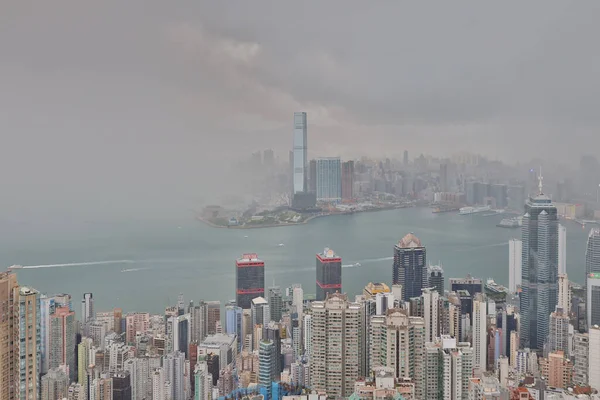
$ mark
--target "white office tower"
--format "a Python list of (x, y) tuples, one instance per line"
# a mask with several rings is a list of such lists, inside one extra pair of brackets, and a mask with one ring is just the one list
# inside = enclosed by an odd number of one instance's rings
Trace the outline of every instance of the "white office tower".
[(295, 112), (294, 115), (293, 151), (293, 194), (307, 191), (307, 165), (308, 161), (307, 154), (307, 116), (306, 112)]
[(566, 227), (560, 224), (558, 226), (558, 274), (567, 274), (566, 261)]
[(567, 274), (558, 274), (558, 297), (557, 308), (562, 309), (565, 314), (569, 314), (571, 307), (571, 291), (569, 281)]
[(309, 358), (312, 352), (312, 314), (308, 314), (304, 316), (303, 323), (303, 329), (304, 347), (305, 355)]
[(568, 358), (570, 353), (569, 344), (569, 332), (570, 320), (568, 314), (558, 307), (557, 310), (550, 315), (550, 333), (548, 339), (548, 346), (547, 353), (554, 352), (559, 350), (563, 351), (566, 358)]
[(403, 289), (401, 284), (393, 284), (391, 288), (391, 292), (394, 297), (394, 307), (392, 308), (401, 308), (401, 307), (403, 303), (402, 291)]
[(509, 286), (508, 288), (511, 293), (516, 293), (521, 284), (522, 258), (522, 241), (517, 239), (509, 239)]
[(303, 313), (303, 309), (304, 295), (302, 287), (299, 285), (295, 285), (292, 289), (292, 305), (294, 306), (294, 310), (297, 312), (298, 316), (298, 320), (301, 321), (302, 319)]
[(49, 400), (62, 399), (68, 396), (69, 377), (64, 366), (60, 368), (50, 369), (47, 374), (42, 377), (41, 382), (41, 400)]
[(520, 341), (517, 331), (512, 331), (510, 334), (510, 363), (511, 367), (516, 368), (517, 352), (519, 347)]
[(328, 396), (347, 397), (353, 393), (355, 383), (359, 376), (359, 368), (361, 361), (360, 343), (363, 339), (361, 335), (361, 315), (362, 307), (357, 303), (349, 303), (346, 295), (336, 293), (328, 296), (327, 301), (316, 301), (311, 304), (312, 316), (312, 352), (310, 356), (310, 372), (311, 390), (327, 392)]
[(589, 328), (589, 344), (588, 361), (589, 359), (588, 377), (589, 385), (595, 389), (600, 390), (600, 326), (595, 325)]
[(424, 310), (423, 315), (425, 323), (426, 334), (425, 339), (426, 342), (434, 342), (436, 338), (440, 336), (438, 319), (439, 303), (439, 294), (437, 291), (426, 288), (422, 290), (423, 306)]
[(104, 324), (97, 322), (89, 322), (87, 328), (88, 334), (86, 335), (93, 340), (93, 345), (104, 351), (106, 333), (106, 329)]
[(195, 371), (195, 387), (194, 400), (210, 400), (212, 392), (212, 375), (208, 371), (208, 367), (206, 361), (200, 361), (196, 364)]
[(82, 308), (81, 317), (81, 323), (84, 331), (84, 335), (87, 334), (86, 328), (87, 324), (94, 320), (95, 316), (94, 309), (94, 304), (93, 297), (92, 293), (84, 293), (83, 298), (81, 302), (81, 310)]
[(165, 376), (163, 368), (156, 368), (152, 374), (152, 400), (166, 400), (165, 385)]
[(394, 294), (387, 292), (389, 293), (377, 293), (375, 297), (376, 305), (376, 315), (385, 315), (386, 311), (391, 308), (394, 308)]
[(575, 333), (573, 337), (573, 351), (571, 359), (574, 361), (573, 372), (573, 376), (572, 380), (574, 384), (584, 387), (588, 385), (589, 352), (589, 335), (586, 333)]
[(128, 346), (122, 342), (114, 342), (108, 347), (109, 363), (109, 373), (115, 373), (124, 369), (125, 363), (129, 357), (132, 349)]
[(487, 304), (485, 298), (481, 293), (477, 293), (473, 302), (473, 338), (474, 360), (474, 372), (475, 376), (481, 376), (482, 373), (486, 371), (487, 361)]
[(587, 277), (587, 288), (586, 293), (587, 299), (586, 303), (587, 325), (589, 327), (596, 325), (600, 325), (600, 273), (590, 273)]
[(415, 398), (424, 398), (426, 377), (425, 370), (424, 348), (426, 340), (425, 325), (424, 319), (420, 317), (410, 317), (407, 311), (402, 309), (393, 309), (388, 311), (387, 316), (373, 316), (371, 320), (369, 344), (369, 364), (371, 370), (378, 367), (387, 367), (393, 369), (395, 379), (411, 379), (415, 385)]
[[(163, 365), (165, 377), (165, 381), (170, 382), (170, 398), (174, 400), (185, 400), (184, 384), (185, 374), (184, 375), (185, 367), (185, 353), (177, 351), (171, 353), (166, 356), (163, 362)], [(169, 394), (167, 391), (166, 395), (169, 399)]]

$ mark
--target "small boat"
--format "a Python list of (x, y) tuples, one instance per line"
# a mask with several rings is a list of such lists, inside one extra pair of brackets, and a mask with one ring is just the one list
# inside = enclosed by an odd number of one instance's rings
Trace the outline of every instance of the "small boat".
[(13, 265), (9, 267), (8, 266), (8, 271), (11, 271), (17, 269), (21, 269), (24, 267), (21, 265)]
[(354, 264), (354, 267), (361, 267), (361, 264), (358, 262)]
[(281, 247), (285, 246), (285, 244), (283, 243), (279, 243), (278, 246)]
[(248, 235), (244, 235), (244, 238), (248, 238), (249, 236)]

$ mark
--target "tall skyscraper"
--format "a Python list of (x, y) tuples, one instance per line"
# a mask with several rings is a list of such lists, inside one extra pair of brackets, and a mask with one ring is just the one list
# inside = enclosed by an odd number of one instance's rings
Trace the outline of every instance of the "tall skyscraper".
[(556, 308), (558, 291), (557, 279), (558, 271), (558, 231), (557, 210), (550, 198), (542, 193), (542, 178), (540, 173), (538, 195), (530, 197), (525, 206), (525, 213), (523, 217), (522, 234), (523, 251), (522, 264), (522, 289), (520, 297), (521, 328), (520, 335), (522, 347), (541, 350), (549, 333), (549, 315)]
[(236, 304), (243, 309), (250, 309), (252, 299), (259, 297), (264, 297), (265, 293), (265, 264), (263, 260), (258, 259), (258, 255), (254, 253), (245, 253), (240, 259), (236, 260)]
[(341, 161), (339, 157), (328, 157), (326, 158), (318, 158), (317, 161), (317, 193), (316, 191), (317, 200), (329, 202), (333, 202), (341, 200), (342, 196), (342, 178)]
[(399, 243), (394, 247), (393, 278), (393, 284), (400, 284), (403, 288), (403, 300), (407, 301), (411, 298), (421, 296), (422, 290), (427, 284), (426, 250), (419, 239), (414, 234), (410, 233), (401, 239)]
[(311, 304), (312, 316), (310, 371), (311, 389), (318, 391), (325, 391), (330, 396), (350, 396), (354, 390), (354, 384), (359, 376), (359, 369), (362, 355), (360, 351), (362, 338), (361, 333), (361, 315), (362, 307), (356, 303), (349, 303), (346, 295), (337, 293), (329, 296), (326, 301), (316, 301)]
[(475, 297), (473, 303), (473, 339), (474, 359), (473, 366), (476, 374), (480, 375), (487, 370), (487, 302), (483, 294), (479, 293)]
[(521, 286), (522, 270), (522, 244), (521, 240), (515, 239), (509, 239), (509, 286), (508, 288), (511, 293), (516, 293)]
[(566, 257), (566, 227), (560, 224), (558, 226), (558, 274), (567, 274)]
[(232, 305), (228, 305), (226, 308), (226, 332), (228, 335), (235, 334), (238, 338), (238, 348), (240, 352), (243, 344), (242, 319), (243, 312), (242, 308), (237, 306)]
[(57, 368), (62, 365), (68, 366), (68, 374), (70, 382), (75, 380), (77, 376), (75, 350), (76, 326), (75, 313), (67, 307), (58, 307), (50, 317), (50, 345), (48, 354), (49, 362), (49, 368)]
[(184, 380), (185, 354), (177, 351), (167, 355), (163, 362), (163, 366), (165, 374), (165, 380), (170, 382), (170, 386), (171, 394), (167, 393), (167, 398), (176, 399), (185, 399), (184, 392)]
[(18, 288), (18, 284), (16, 274), (9, 272), (1, 272), (0, 275), (0, 378), (0, 400), (7, 400), (15, 398), (14, 389), (14, 379), (16, 371), (17, 361), (14, 357), (14, 343), (17, 343), (18, 326), (16, 324), (17, 320), (8, 316), (14, 315), (15, 310), (14, 295), (14, 290)]
[(587, 289), (587, 281), (589, 274), (594, 273), (600, 273), (600, 228), (595, 227), (590, 230), (588, 237), (586, 252), (586, 277), (585, 286)]
[(309, 186), (308, 190), (310, 193), (314, 193), (316, 196), (317, 188), (317, 161), (314, 159), (309, 161)]
[(342, 200), (350, 200), (354, 197), (353, 193), (354, 179), (354, 161), (348, 161), (342, 163)]
[(341, 292), (342, 288), (342, 261), (341, 257), (337, 256), (333, 250), (325, 247), (324, 252), (316, 255), (316, 300), (320, 301), (324, 301), (328, 294), (332, 294), (337, 292)]
[(586, 277), (587, 283), (587, 290), (586, 288), (587, 299), (586, 303), (587, 323), (588, 328), (596, 325), (600, 325), (600, 273), (591, 273)]
[(203, 341), (207, 334), (208, 310), (206, 302), (201, 300), (198, 305), (191, 305), (188, 309), (190, 316), (191, 331), (190, 335), (191, 337), (191, 341), (199, 343)]
[(88, 373), (87, 369), (90, 364), (95, 364), (95, 358), (96, 348), (93, 347), (93, 341), (91, 338), (83, 337), (81, 342), (77, 346), (78, 367), (77, 376), (77, 382), (83, 385), (87, 390), (88, 384)]
[(568, 315), (571, 309), (571, 290), (569, 280), (567, 274), (558, 274), (558, 293), (557, 308), (562, 309), (564, 313)]
[(15, 343), (15, 347), (14, 372), (12, 376), (15, 380), (15, 391), (13, 399), (36, 399), (40, 390), (40, 363), (41, 359), (40, 354), (41, 341), (40, 322), (40, 295), (37, 290), (27, 287), (20, 287), (15, 293), (15, 299), (14, 303), (18, 308), (18, 315), (16, 328), (18, 333)]
[(262, 386), (266, 388), (270, 398), (271, 396), (271, 383), (278, 379), (278, 375), (275, 364), (277, 356), (274, 343), (269, 340), (265, 339), (260, 341), (259, 348), (259, 364), (258, 383)]
[(444, 294), (444, 287), (445, 287), (443, 266), (439, 265), (429, 265), (427, 269), (428, 279), (428, 287), (433, 289), (443, 296)]
[(306, 112), (294, 112), (294, 119), (293, 150), (293, 194), (307, 191), (307, 168), (308, 164), (307, 157), (307, 116)]
[(279, 286), (275, 286), (268, 289), (268, 298), (270, 314), (270, 321), (278, 322), (282, 319), (283, 300), (281, 290)]
[(588, 377), (589, 385), (595, 389), (600, 391), (600, 357), (597, 356), (600, 354), (600, 326), (594, 325), (589, 328), (589, 334), (588, 373)]
[(94, 307), (93, 294), (91, 293), (84, 293), (83, 298), (81, 302), (82, 311), (81, 316), (81, 321), (82, 325), (85, 325), (94, 319), (95, 315)]
[(586, 333), (575, 333), (573, 336), (573, 352), (570, 357), (574, 359), (573, 378), (573, 383), (584, 387), (588, 385), (589, 352), (589, 335)]

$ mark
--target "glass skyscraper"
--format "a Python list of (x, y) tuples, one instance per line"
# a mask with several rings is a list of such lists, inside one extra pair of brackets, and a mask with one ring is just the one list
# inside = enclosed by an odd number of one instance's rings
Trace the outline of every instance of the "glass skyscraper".
[(595, 227), (590, 230), (587, 243), (586, 254), (586, 279), (585, 286), (587, 289), (587, 281), (590, 273), (600, 273), (600, 228)]
[(522, 226), (522, 291), (520, 296), (521, 330), (520, 338), (522, 347), (541, 350), (549, 333), (549, 319), (557, 304), (558, 286), (558, 226), (557, 209), (549, 197), (542, 193), (542, 179), (540, 175), (539, 182), (539, 191), (538, 195), (530, 197), (525, 206), (525, 213)]
[(294, 115), (293, 151), (292, 159), (293, 165), (293, 194), (307, 191), (307, 169), (308, 165), (307, 156), (307, 114), (304, 112), (295, 112)]
[(340, 201), (342, 197), (342, 180), (341, 161), (339, 157), (330, 157), (326, 158), (321, 158), (317, 159), (317, 200), (328, 201)]
[(426, 261), (426, 250), (419, 239), (413, 234), (409, 232), (394, 248), (393, 279), (393, 284), (398, 284), (402, 285), (403, 291), (403, 300), (407, 301), (411, 298), (421, 296), (422, 290), (428, 283), (428, 279)]

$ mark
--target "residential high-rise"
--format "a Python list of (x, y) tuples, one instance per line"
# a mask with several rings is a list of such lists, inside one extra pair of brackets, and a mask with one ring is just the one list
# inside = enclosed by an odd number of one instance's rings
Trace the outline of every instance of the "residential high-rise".
[(191, 341), (199, 343), (202, 342), (207, 335), (208, 309), (206, 302), (201, 300), (198, 305), (191, 304), (188, 310), (190, 317), (191, 331), (190, 333)]
[(152, 400), (166, 400), (165, 385), (165, 374), (163, 368), (155, 368), (152, 373)]
[(422, 290), (427, 284), (426, 250), (419, 239), (414, 234), (409, 233), (400, 240), (398, 244), (394, 246), (393, 279), (393, 284), (398, 284), (402, 285), (403, 291), (403, 300), (407, 301), (411, 298), (421, 296)]
[(572, 379), (573, 366), (572, 362), (568, 359), (563, 351), (559, 350), (554, 352), (549, 353), (547, 358), (541, 358), (540, 361), (542, 376), (549, 386), (558, 388), (565, 389), (571, 385)]
[(281, 290), (279, 287), (275, 286), (268, 289), (268, 297), (267, 297), (269, 305), (270, 315), (270, 321), (278, 322), (282, 319), (283, 300)]
[(17, 333), (14, 350), (14, 375), (11, 376), (15, 379), (14, 396), (10, 398), (23, 399), (36, 399), (40, 390), (40, 351), (41, 343), (40, 320), (40, 295), (37, 290), (27, 287), (20, 287), (14, 290), (15, 297), (14, 304), (18, 310), (15, 316), (17, 325), (15, 327)]
[(267, 340), (273, 343), (275, 353), (274, 366), (274, 372), (276, 377), (280, 377), (279, 376), (283, 369), (282, 364), (281, 337), (281, 331), (278, 323), (272, 321), (264, 326), (263, 333), (263, 340)]
[(509, 286), (508, 288), (511, 293), (516, 293), (521, 285), (521, 279), (522, 271), (521, 273), (522, 263), (522, 244), (521, 240), (515, 239), (509, 239)]
[(444, 294), (444, 273), (443, 269), (441, 265), (429, 265), (427, 269), (428, 279), (428, 287), (433, 289), (443, 296)]
[(184, 380), (185, 354), (179, 351), (168, 353), (163, 362), (163, 367), (165, 374), (165, 381), (170, 382), (170, 393), (165, 394), (167, 398), (176, 399), (185, 399), (184, 392), (184, 387), (185, 385)]
[(265, 262), (257, 258), (259, 257), (254, 253), (245, 253), (240, 259), (236, 260), (236, 304), (243, 309), (250, 309), (252, 299), (259, 297), (264, 297), (265, 293)]
[(555, 308), (557, 303), (558, 291), (557, 277), (558, 273), (558, 233), (557, 210), (551, 199), (542, 192), (542, 178), (540, 174), (539, 181), (539, 193), (534, 197), (530, 197), (525, 206), (525, 213), (523, 217), (522, 234), (523, 251), (522, 264), (522, 284), (520, 300), (521, 327), (520, 332), (521, 346), (539, 350), (543, 348), (544, 342), (549, 333), (549, 315)]
[(96, 349), (93, 345), (93, 341), (91, 338), (83, 337), (81, 341), (77, 347), (78, 366), (77, 377), (77, 382), (82, 384), (86, 389), (88, 385), (87, 378), (87, 369), (90, 364), (95, 364), (95, 357)]
[(472, 368), (473, 350), (468, 343), (456, 343), (456, 339), (445, 335), (432, 342), (425, 343), (425, 371), (427, 378), (424, 398), (435, 400), (468, 399), (469, 380), (472, 376)]
[(347, 296), (339, 293), (328, 295), (327, 301), (316, 301), (311, 304), (312, 316), (310, 368), (310, 382), (313, 390), (326, 392), (330, 396), (350, 396), (354, 390), (354, 384), (359, 376), (359, 367), (361, 363), (361, 324), (362, 320), (361, 315), (362, 308), (360, 304), (348, 302)]
[(410, 317), (407, 311), (402, 309), (389, 309), (386, 316), (375, 316), (371, 318), (371, 326), (369, 332), (369, 364), (371, 369), (382, 366), (391, 368), (394, 372), (395, 379), (412, 379), (415, 385), (415, 398), (424, 398), (425, 384), (426, 380), (425, 369), (424, 349), (426, 341), (425, 324), (423, 317)]
[(566, 259), (566, 227), (560, 224), (558, 226), (558, 274), (567, 274)]
[(573, 382), (575, 385), (584, 386), (584, 387), (588, 385), (589, 352), (589, 335), (586, 333), (575, 333), (573, 336), (573, 352), (571, 357), (574, 361), (573, 374)]
[(76, 329), (75, 313), (67, 307), (58, 307), (50, 317), (50, 345), (48, 353), (49, 363), (49, 368), (53, 369), (65, 364), (68, 368), (68, 373), (70, 381), (74, 381), (77, 376), (75, 351)]
[(41, 370), (42, 374), (46, 373), (50, 367), (49, 366), (49, 354), (51, 337), (50, 336), (50, 327), (51, 317), (57, 307), (66, 307), (72, 310), (71, 296), (67, 294), (59, 294), (52, 296), (47, 296), (42, 294), (40, 297), (40, 318), (41, 340), (41, 347), (40, 351), (41, 357)]
[(600, 357), (597, 355), (600, 354), (600, 326), (594, 325), (589, 328), (589, 345), (588, 362), (589, 360), (588, 369), (588, 377), (589, 385), (595, 389), (600, 391)]
[(590, 273), (600, 273), (600, 228), (594, 227), (589, 232), (586, 250), (586, 277), (585, 286), (587, 289), (587, 279)]
[(295, 112), (294, 115), (293, 151), (293, 194), (307, 191), (307, 168), (308, 164), (307, 153), (307, 116), (306, 112)]
[(342, 200), (352, 200), (354, 196), (353, 197), (354, 175), (354, 161), (348, 161), (342, 163), (342, 181), (341, 185), (342, 187)]
[(129, 372), (125, 371), (120, 371), (112, 375), (112, 400), (133, 400), (132, 391), (131, 376)]
[(548, 338), (548, 352), (552, 352), (561, 351), (568, 359), (569, 355), (569, 324), (570, 320), (568, 315), (562, 308), (556, 308), (558, 309), (550, 314), (550, 330)]
[(335, 202), (341, 200), (342, 196), (342, 176), (341, 161), (339, 157), (317, 158), (317, 189), (316, 196), (318, 201)]
[(14, 291), (18, 288), (18, 284), (16, 274), (9, 272), (0, 272), (0, 317), (0, 348), (0, 400), (7, 400), (15, 398), (14, 387), (14, 379), (18, 365), (15, 358), (14, 345), (18, 339), (18, 326), (15, 319), (6, 317), (13, 315), (18, 309), (18, 303), (14, 304)]
[(316, 255), (316, 300), (323, 301), (326, 299), (327, 295), (342, 291), (342, 261), (341, 257), (337, 256), (333, 250), (326, 247), (323, 252)]
[(145, 333), (148, 331), (149, 327), (150, 316), (149, 313), (137, 312), (127, 314), (125, 318), (126, 322), (126, 340), (127, 344), (134, 345), (136, 336), (139, 333)]
[(475, 295), (473, 303), (473, 339), (474, 359), (473, 366), (479, 377), (487, 368), (487, 303), (483, 294), (479, 293)]
[(114, 308), (113, 311), (113, 315), (114, 323), (113, 321), (114, 330), (117, 334), (121, 334), (122, 332), (122, 319), (123, 312), (121, 308)]
[(102, 378), (94, 378), (90, 386), (90, 391), (89, 396), (90, 400), (113, 400), (112, 386), (113, 380), (109, 377)]
[(66, 398), (68, 396), (69, 378), (64, 368), (57, 368), (55, 369), (50, 369), (46, 375), (42, 376), (41, 383), (41, 400), (53, 400)]
[(242, 352), (241, 350), (243, 343), (242, 321), (243, 311), (241, 307), (236, 306), (232, 305), (228, 305), (226, 308), (226, 332), (228, 335), (235, 334), (238, 338), (238, 351)]
[(194, 400), (210, 400), (212, 384), (212, 377), (208, 370), (208, 366), (206, 361), (202, 360), (197, 364), (194, 375), (195, 382), (194, 389), (195, 391), (194, 396)]
[(313, 330), (312, 325), (312, 314), (308, 314), (304, 316), (303, 323), (303, 329), (302, 327), (305, 355), (310, 358), (312, 352), (312, 334)]
[(587, 297), (586, 304), (587, 321), (587, 326), (590, 327), (596, 325), (600, 325), (600, 273), (591, 273), (586, 277), (587, 285), (586, 293)]
[(422, 296), (423, 302), (423, 316), (425, 324), (425, 338), (426, 342), (434, 342), (440, 335), (439, 326), (440, 328), (439, 319), (439, 304), (440, 296), (438, 292), (424, 287)]

